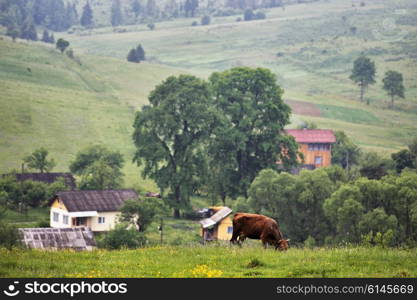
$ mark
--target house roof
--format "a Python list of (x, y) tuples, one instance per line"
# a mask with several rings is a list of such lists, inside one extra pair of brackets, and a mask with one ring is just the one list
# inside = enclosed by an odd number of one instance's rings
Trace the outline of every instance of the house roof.
[(336, 142), (336, 138), (333, 131), (328, 129), (290, 129), (286, 130), (286, 132), (294, 137), (297, 143), (334, 143)]
[(118, 211), (122, 205), (125, 200), (132, 199), (137, 199), (138, 197), (137, 193), (131, 189), (127, 189), (123, 190), (107, 190), (73, 191), (66, 191), (57, 193), (54, 199), (58, 198), (62, 201), (69, 212), (90, 211)]
[(74, 190), (76, 187), (75, 180), (72, 174), (70, 173), (16, 173), (14, 174), (7, 174), (2, 176), (5, 176), (10, 175), (15, 176), (16, 180), (20, 182), (20, 181), (24, 181), (28, 180), (37, 181), (49, 184), (53, 183), (59, 179), (59, 178), (63, 178), (65, 183), (68, 187), (69, 189)]
[(209, 218), (204, 219), (200, 221), (200, 225), (201, 224), (203, 228), (207, 228), (214, 225), (218, 223), (228, 216), (231, 212), (232, 214), (232, 209), (231, 209), (227, 207), (223, 207), (220, 209), (213, 215)]
[(30, 248), (54, 250), (61, 249), (88, 250), (92, 250), (96, 245), (93, 233), (88, 227), (80, 227), (78, 228), (27, 228), (19, 229), (19, 231), (22, 235), (22, 241), (26, 246)]

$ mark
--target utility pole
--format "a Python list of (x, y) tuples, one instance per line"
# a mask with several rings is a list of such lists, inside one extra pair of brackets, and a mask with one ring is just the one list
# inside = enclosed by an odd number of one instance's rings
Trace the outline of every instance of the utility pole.
[(163, 225), (164, 227), (163, 222), (163, 218), (161, 217), (159, 229), (160, 233), (160, 243), (163, 244)]

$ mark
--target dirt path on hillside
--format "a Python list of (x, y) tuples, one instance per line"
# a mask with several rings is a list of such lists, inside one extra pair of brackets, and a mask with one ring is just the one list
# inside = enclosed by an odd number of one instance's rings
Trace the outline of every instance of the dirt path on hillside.
[(307, 102), (295, 100), (291, 100), (287, 99), (283, 101), (290, 106), (292, 110), (293, 113), (299, 115), (303, 115), (316, 117), (320, 117), (321, 113), (319, 109), (315, 104)]

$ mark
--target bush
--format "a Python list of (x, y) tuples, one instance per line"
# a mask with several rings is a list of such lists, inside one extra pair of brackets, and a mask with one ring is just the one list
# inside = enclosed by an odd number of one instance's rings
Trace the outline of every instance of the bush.
[(44, 219), (39, 221), (38, 221), (36, 225), (36, 227), (41, 228), (48, 228), (50, 227), (50, 223), (49, 219)]
[(98, 241), (98, 248), (104, 248), (112, 250), (118, 249), (125, 248), (133, 249), (142, 247), (147, 243), (146, 238), (144, 234), (137, 231), (133, 228), (129, 228), (128, 224), (118, 224), (115, 229), (111, 230), (105, 235), (103, 239)]
[(379, 232), (378, 231), (375, 235), (371, 230), (368, 234), (362, 235), (362, 244), (366, 245), (367, 246), (371, 246), (373, 245), (385, 248), (392, 246), (393, 246), (394, 242), (394, 230), (390, 229), (383, 233)]
[(22, 246), (21, 237), (21, 235), (17, 228), (13, 225), (0, 221), (0, 246), (5, 248), (10, 249), (14, 247), (18, 247)]
[(316, 245), (316, 241), (310, 234), (307, 239), (304, 242), (304, 246), (308, 248), (314, 248)]

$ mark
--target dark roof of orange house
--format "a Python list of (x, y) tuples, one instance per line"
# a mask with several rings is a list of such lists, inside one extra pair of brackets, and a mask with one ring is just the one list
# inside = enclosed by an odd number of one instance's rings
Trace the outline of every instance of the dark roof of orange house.
[(126, 189), (124, 190), (102, 190), (66, 191), (57, 193), (54, 199), (57, 197), (62, 201), (69, 212), (90, 211), (97, 211), (101, 212), (112, 211), (118, 211), (124, 202), (129, 199), (138, 199), (138, 195), (134, 190), (130, 189)]
[(286, 130), (286, 132), (294, 137), (297, 143), (334, 143), (336, 142), (336, 138), (333, 131), (328, 129), (290, 129)]
[(76, 187), (75, 179), (71, 173), (17, 173), (13, 174), (6, 174), (2, 176), (15, 176), (16, 180), (20, 182), (20, 181), (24, 181), (29, 180), (41, 182), (49, 184), (53, 183), (59, 179), (59, 178), (63, 178), (64, 182), (67, 186), (69, 189), (74, 190)]

